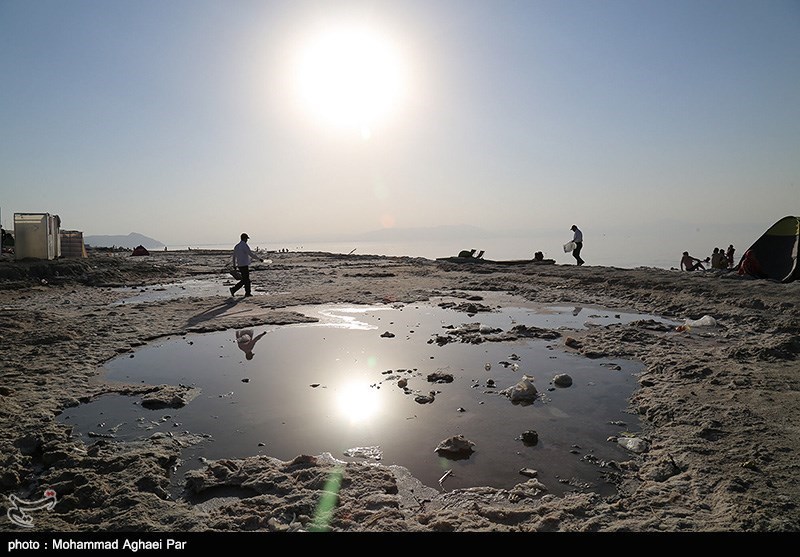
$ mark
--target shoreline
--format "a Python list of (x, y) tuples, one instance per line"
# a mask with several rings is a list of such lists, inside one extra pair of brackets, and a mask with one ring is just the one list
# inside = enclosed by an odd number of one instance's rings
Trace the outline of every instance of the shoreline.
[[(245, 326), (290, 324), (302, 318), (291, 306), (333, 303), (414, 303), (444, 292), (506, 291), (537, 303), (586, 304), (682, 319), (713, 315), (718, 327), (679, 334), (646, 324), (593, 328), (581, 336), (579, 354), (634, 358), (646, 365), (630, 404), (645, 426), (646, 451), (620, 464), (618, 494), (610, 499), (579, 491), (560, 498), (540, 493), (531, 481), (510, 490), (481, 488), (431, 493), (383, 466), (346, 465), (337, 506), (324, 527), (334, 531), (797, 531), (800, 527), (800, 497), (793, 454), (800, 448), (797, 366), (800, 286), (742, 279), (730, 275), (612, 267), (465, 265), (408, 257), (327, 254), (323, 252), (270, 253), (273, 263), (254, 275), (254, 289), (270, 293), (247, 300), (252, 310), (244, 315), (208, 312), (225, 299), (223, 267), (229, 251), (154, 252), (144, 258), (92, 256), (86, 260), (27, 263), (0, 262), (0, 340), (6, 348), (0, 352), (2, 416), (0, 487), (3, 495), (34, 498), (49, 486), (59, 494), (54, 511), (36, 513), (34, 531), (220, 531), (313, 529), (315, 507), (333, 465), (310, 454), (285, 462), (261, 457), (216, 460), (188, 478), (187, 485), (201, 499), (216, 490), (233, 489), (249, 494), (208, 508), (169, 498), (169, 477), (181, 445), (198, 441), (190, 435), (150, 439), (131, 444), (75, 439), (54, 417), (64, 409), (108, 392), (142, 393), (190, 404), (186, 390), (146, 385), (109, 385), (97, 378), (101, 363), (159, 337)], [(152, 303), (110, 305), (122, 296), (111, 287), (162, 283), (202, 275), (220, 276), (220, 297), (184, 298)], [(3, 518), (0, 530), (13, 531), (18, 528)]]

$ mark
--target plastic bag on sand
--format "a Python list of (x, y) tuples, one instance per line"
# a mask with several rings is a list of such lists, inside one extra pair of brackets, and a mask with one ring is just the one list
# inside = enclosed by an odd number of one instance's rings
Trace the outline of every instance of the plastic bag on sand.
[(687, 319), (684, 324), (691, 327), (713, 327), (717, 325), (716, 321), (711, 315), (705, 315), (698, 320), (693, 320)]
[(712, 317), (708, 315), (704, 315), (704, 316), (696, 320), (686, 319), (684, 324), (680, 325), (676, 327), (676, 331), (681, 332), (689, 332), (692, 328), (697, 327), (715, 327), (717, 324), (716, 320)]

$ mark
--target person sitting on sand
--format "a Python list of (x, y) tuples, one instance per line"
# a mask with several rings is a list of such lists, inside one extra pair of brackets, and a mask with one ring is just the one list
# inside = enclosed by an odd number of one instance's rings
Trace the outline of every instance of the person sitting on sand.
[(711, 268), (720, 270), (724, 255), (719, 248), (715, 247), (712, 254), (711, 259)]
[(689, 255), (688, 251), (684, 251), (683, 256), (680, 263), (681, 270), (691, 271), (700, 270), (706, 270), (702, 263), (702, 261)]
[(739, 265), (738, 271), (738, 275), (743, 276), (750, 276), (756, 278), (767, 278), (768, 276), (764, 271), (757, 259), (752, 249), (748, 249), (745, 253)]
[(244, 352), (247, 360), (251, 360), (254, 356), (253, 349), (257, 341), (261, 339), (266, 333), (266, 331), (254, 336), (254, 331), (251, 329), (242, 329), (235, 332), (238, 347)]

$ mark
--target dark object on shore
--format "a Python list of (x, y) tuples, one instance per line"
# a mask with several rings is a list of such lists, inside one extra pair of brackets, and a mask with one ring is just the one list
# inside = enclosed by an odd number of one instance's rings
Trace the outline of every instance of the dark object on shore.
[(535, 430), (527, 430), (521, 434), (521, 440), (527, 445), (537, 445), (539, 437), (538, 434)]
[(464, 250), (460, 251), (458, 257), (461, 258), (468, 258), (481, 259), (485, 251), (481, 250), (477, 255), (475, 255), (476, 249), (472, 249), (470, 250)]
[(144, 247), (144, 246), (140, 245), (133, 250), (132, 255), (133, 256), (145, 256), (150, 255), (148, 250)]
[(534, 259), (506, 260), (493, 260), (474, 257), (460, 257), (455, 257), (437, 258), (436, 261), (440, 262), (486, 264), (507, 265), (548, 265), (555, 264), (555, 259)]
[(739, 275), (763, 279), (772, 279), (784, 283), (788, 283), (800, 279), (800, 267), (797, 260), (800, 243), (800, 217), (794, 216), (787, 216), (778, 221), (771, 227), (751, 246), (746, 250), (737, 268)]
[(0, 228), (0, 246), (2, 253), (6, 253), (13, 254), (15, 242), (12, 234), (4, 229)]

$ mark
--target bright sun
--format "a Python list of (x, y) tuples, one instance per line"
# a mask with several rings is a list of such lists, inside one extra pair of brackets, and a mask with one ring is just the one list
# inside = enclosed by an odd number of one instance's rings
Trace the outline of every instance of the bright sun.
[(352, 424), (367, 422), (376, 417), (380, 410), (380, 399), (375, 389), (365, 384), (354, 382), (342, 386), (338, 389), (337, 396), (337, 403), (339, 412), (349, 420)]
[(309, 41), (301, 52), (296, 64), (296, 79), (297, 91), (306, 109), (316, 118), (328, 125), (347, 130), (357, 130), (366, 140), (370, 137), (375, 126), (385, 122), (396, 110), (403, 96), (405, 87), (405, 72), (398, 48), (386, 37), (368, 28), (352, 26), (324, 30)]

